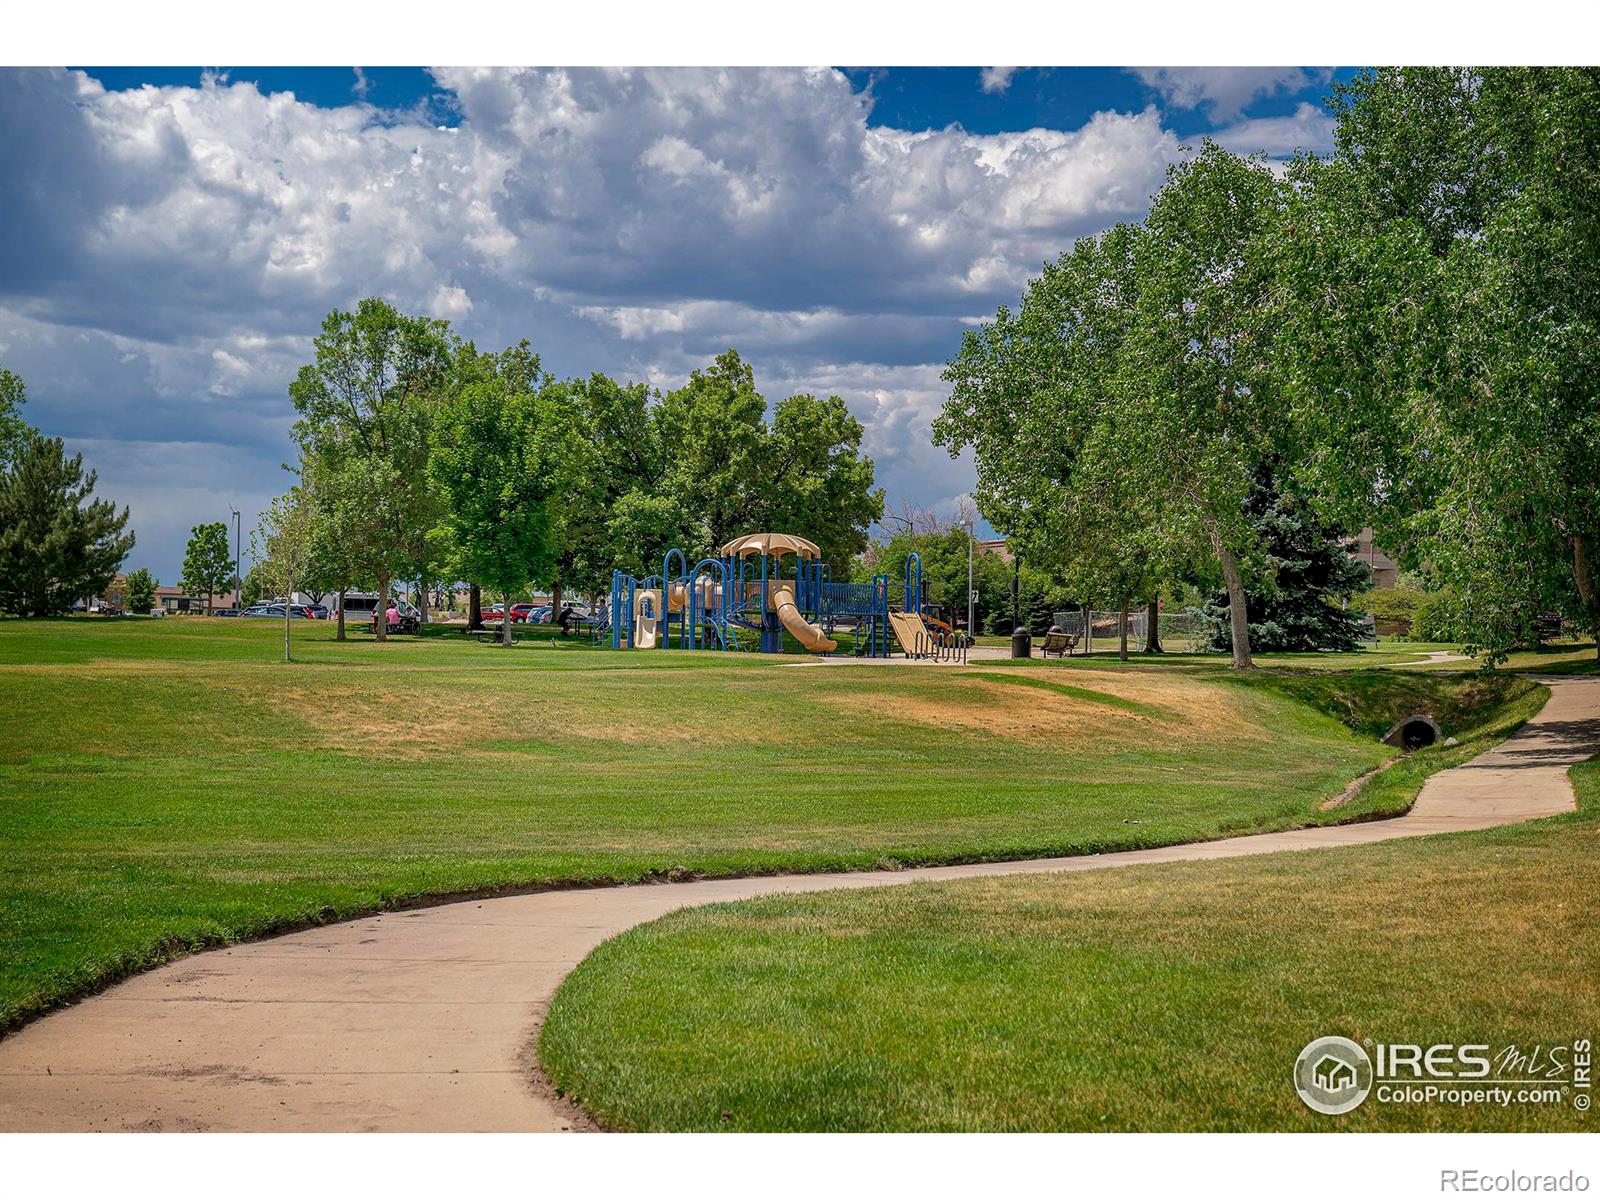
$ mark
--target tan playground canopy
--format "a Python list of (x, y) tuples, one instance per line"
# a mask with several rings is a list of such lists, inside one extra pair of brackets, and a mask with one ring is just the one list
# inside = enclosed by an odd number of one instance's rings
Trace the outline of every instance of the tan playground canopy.
[(786, 553), (792, 553), (803, 559), (820, 559), (820, 548), (814, 543), (799, 536), (780, 533), (752, 533), (736, 538), (723, 546), (720, 553), (725, 557), (742, 558), (760, 554), (774, 556)]

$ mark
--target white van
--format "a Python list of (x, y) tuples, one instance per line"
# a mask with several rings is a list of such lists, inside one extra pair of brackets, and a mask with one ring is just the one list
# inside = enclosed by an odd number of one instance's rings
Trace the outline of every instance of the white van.
[[(371, 622), (378, 605), (378, 597), (376, 592), (346, 592), (344, 599), (344, 610), (347, 623)], [(339, 605), (339, 596), (335, 593), (328, 598), (330, 618), (337, 618)]]

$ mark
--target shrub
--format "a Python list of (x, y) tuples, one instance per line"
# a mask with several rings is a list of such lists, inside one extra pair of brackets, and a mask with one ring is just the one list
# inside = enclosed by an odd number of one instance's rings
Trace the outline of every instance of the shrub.
[(1450, 642), (1462, 640), (1455, 597), (1450, 592), (1431, 592), (1422, 594), (1413, 618), (1410, 635), (1412, 640), (1430, 642)]
[(1421, 591), (1403, 588), (1371, 589), (1352, 600), (1352, 608), (1372, 614), (1378, 634), (1404, 637), (1412, 634), (1416, 613), (1426, 597)]

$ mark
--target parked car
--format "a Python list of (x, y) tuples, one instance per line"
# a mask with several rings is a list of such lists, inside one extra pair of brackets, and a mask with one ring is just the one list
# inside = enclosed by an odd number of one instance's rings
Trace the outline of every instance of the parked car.
[(305, 615), (308, 619), (327, 620), (330, 614), (330, 611), (327, 605), (321, 604), (314, 604), (310, 605), (302, 606), (305, 610)]
[(312, 615), (309, 606), (298, 604), (286, 606), (283, 602), (269, 602), (256, 605), (233, 614), (245, 618), (270, 618), (283, 619), (287, 606), (291, 619), (309, 619)]
[(214, 609), (212, 615), (216, 617), (237, 617), (241, 615), (241, 610), (237, 608)]

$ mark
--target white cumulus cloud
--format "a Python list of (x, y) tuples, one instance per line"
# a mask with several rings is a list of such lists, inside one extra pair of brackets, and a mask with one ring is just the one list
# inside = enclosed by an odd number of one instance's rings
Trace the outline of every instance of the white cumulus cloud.
[[(1027, 278), (1077, 237), (1139, 215), (1181, 147), (1156, 110), (1098, 113), (1079, 128), (976, 135), (957, 127), (917, 133), (869, 123), (872, 100), (832, 69), (449, 69), (434, 72), (460, 112), (455, 128), (357, 103), (329, 109), (212, 76), (201, 87), (109, 91), (80, 71), (0, 71), (0, 358), (30, 382), (30, 419), (103, 455), (103, 490), (132, 504), (154, 567), (170, 574), (182, 552), (174, 497), (207, 498), (230, 477), (257, 493), (271, 489), (289, 452), (287, 385), (327, 311), (382, 294), (404, 309), (448, 318), (483, 347), (529, 338), (557, 373), (603, 372), (671, 384), (731, 345), (748, 355), (770, 397), (800, 389), (843, 394), (867, 425), (881, 480), (896, 497), (928, 504), (970, 489), (970, 466), (926, 445), (928, 425), (944, 394), (937, 375), (968, 321), (1016, 298)], [(1298, 114), (1277, 123), (1239, 122), (1229, 144), (1274, 150), (1318, 136), (1316, 121)], [(1163, 78), (1162, 86), (1225, 109), (1244, 85)], [(156, 466), (207, 480), (200, 489), (170, 487)], [(984, 76), (1000, 89), (1008, 67)], [(108, 451), (121, 438), (139, 452)]]
[(980, 72), (980, 88), (985, 93), (1003, 93), (1007, 91), (1013, 79), (1020, 68), (1014, 67), (983, 67)]
[(1169, 106), (1189, 109), (1205, 107), (1216, 121), (1233, 119), (1257, 97), (1285, 92), (1293, 93), (1327, 76), (1301, 67), (1148, 67), (1132, 69), (1142, 82), (1154, 89)]

